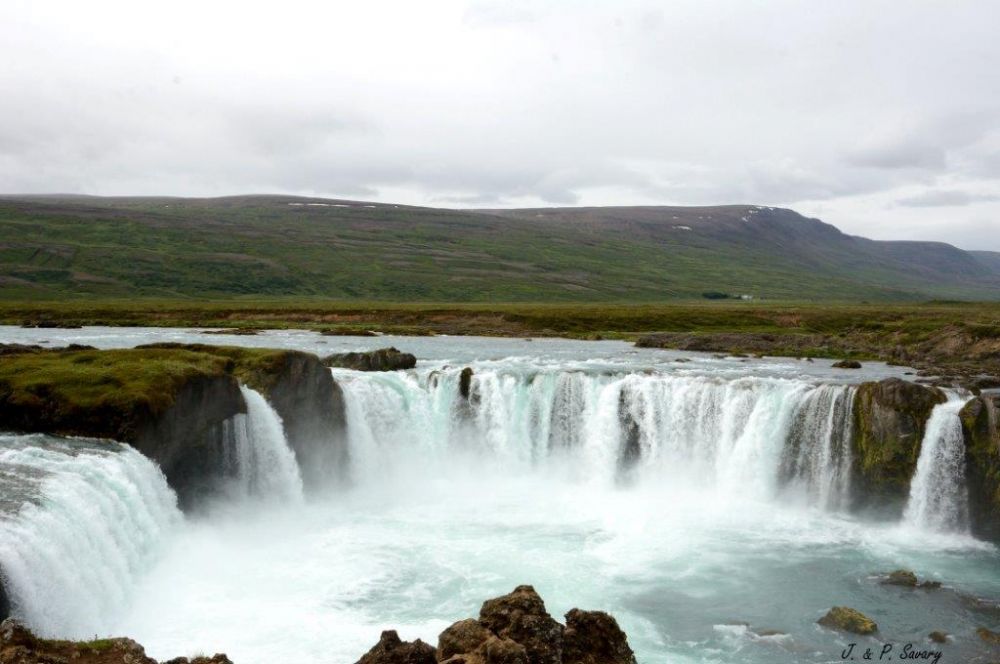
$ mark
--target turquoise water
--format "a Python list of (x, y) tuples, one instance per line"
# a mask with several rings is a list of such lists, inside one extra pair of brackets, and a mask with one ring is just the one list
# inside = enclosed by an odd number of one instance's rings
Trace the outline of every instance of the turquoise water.
[[(854, 382), (907, 372), (873, 363), (859, 373), (833, 370), (826, 361), (751, 360), (634, 349), (623, 343), (463, 338), (324, 338), (311, 333), (277, 332), (255, 337), (206, 337), (195, 331), (118, 329), (30, 330), (0, 329), (4, 341), (82, 343), (110, 347), (169, 340), (293, 347), (320, 353), (395, 345), (422, 358), (415, 371), (376, 375), (333, 370), (347, 400), (351, 483), (301, 501), (287, 501), (286, 483), (257, 469), (264, 495), (232, 497), (154, 531), (137, 522), (124, 540), (155, 541), (154, 551), (129, 563), (134, 571), (111, 607), (69, 607), (44, 627), (54, 635), (129, 634), (155, 657), (224, 651), (241, 664), (278, 661), (353, 662), (388, 628), (432, 642), (447, 624), (476, 613), (482, 601), (524, 583), (535, 585), (557, 618), (574, 606), (611, 611), (623, 625), (641, 662), (838, 662), (851, 641), (880, 653), (884, 643), (930, 650), (928, 632), (939, 629), (954, 635), (940, 661), (965, 663), (987, 655), (974, 632), (977, 627), (1000, 628), (1000, 556), (994, 547), (971, 539), (957, 518), (863, 520), (842, 511), (850, 495), (847, 406)], [(850, 637), (821, 628), (815, 622), (833, 605), (855, 606), (880, 623), (878, 638)], [(944, 585), (939, 591), (883, 587), (879, 576), (901, 566)], [(624, 412), (637, 429), (638, 460), (623, 462)], [(284, 458), (272, 420), (258, 418), (269, 458)], [(457, 396), (457, 373), (468, 364), (475, 369), (471, 404)], [(101, 559), (82, 556), (75, 564), (100, 568)]]

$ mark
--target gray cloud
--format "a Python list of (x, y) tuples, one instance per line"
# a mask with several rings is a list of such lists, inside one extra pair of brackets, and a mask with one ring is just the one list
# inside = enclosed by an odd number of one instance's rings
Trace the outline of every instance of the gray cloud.
[(973, 193), (959, 190), (931, 190), (920, 194), (904, 198), (898, 200), (896, 204), (911, 207), (955, 207), (964, 206), (974, 203), (1000, 201), (1000, 195), (994, 194)]
[[(288, 0), (279, 11), (229, 0), (132, 3), (116, 0), (88, 3), (11, 1), (0, 5), (0, 35), (8, 56), (0, 60), (0, 191), (204, 195), (256, 192), (299, 193), (436, 205), (649, 204), (761, 203), (803, 208), (850, 232), (885, 237), (951, 237), (957, 228), (987, 229), (1000, 212), (1000, 88), (989, 85), (1000, 51), (993, 28), (1000, 20), (1000, 6), (988, 0), (899, 4), (884, 0), (807, 4), (783, 0), (765, 6), (732, 0), (707, 8), (700, 0), (607, 2), (476, 0), (433, 3), (382, 2), (317, 4)], [(1000, 232), (981, 240), (1000, 250)]]

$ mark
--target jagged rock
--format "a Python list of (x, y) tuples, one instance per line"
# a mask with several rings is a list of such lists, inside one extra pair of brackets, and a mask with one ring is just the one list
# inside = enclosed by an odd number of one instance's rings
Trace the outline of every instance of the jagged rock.
[(1000, 539), (1000, 395), (983, 395), (969, 401), (960, 413), (966, 447), (967, 482), (969, 495), (969, 512), (972, 531), (978, 537), (995, 540)]
[(508, 638), (500, 638), (495, 636), (491, 636), (488, 641), (484, 643), (482, 648), (485, 664), (531, 664), (526, 648), (522, 645)]
[(566, 626), (563, 635), (563, 664), (636, 664), (636, 658), (628, 644), (626, 636), (613, 617), (606, 613), (597, 611), (583, 611), (579, 609), (573, 609), (566, 614)]
[(271, 405), (282, 419), (287, 440), (297, 459), (306, 489), (329, 488), (331, 479), (344, 477), (348, 467), (345, 404), (342, 390), (317, 356), (308, 353), (293, 351), (282, 356), (282, 361), (269, 368), (269, 375), (260, 377), (257, 382)]
[(475, 619), (467, 619), (455, 623), (442, 632), (439, 636), (437, 651), (437, 656), (440, 662), (446, 660), (454, 655), (473, 653), (493, 635)]
[(548, 614), (541, 598), (531, 585), (518, 586), (511, 594), (485, 601), (480, 612), (480, 623), (501, 638), (509, 638), (525, 647), (530, 664), (561, 664), (563, 627)]
[(842, 360), (832, 364), (832, 368), (849, 369), (862, 369), (862, 364), (855, 360)]
[(943, 644), (948, 643), (949, 639), (949, 635), (942, 631), (932, 631), (929, 635), (929, 639), (933, 642), (939, 644)]
[(921, 444), (927, 421), (935, 405), (946, 401), (946, 396), (941, 390), (912, 383), (896, 378), (860, 384), (855, 397), (854, 410), (854, 460), (857, 492), (855, 497), (860, 503), (886, 505), (901, 510), (909, 491), (910, 480), (914, 474)]
[(404, 353), (393, 347), (370, 351), (342, 353), (330, 355), (323, 359), (323, 363), (329, 367), (345, 368), (361, 371), (389, 371), (409, 369), (416, 365), (416, 357), (409, 353)]
[(641, 458), (641, 427), (629, 408), (629, 397), (623, 389), (619, 396), (618, 411), (623, 433), (621, 446), (618, 458), (618, 468), (620, 472), (626, 472), (634, 468)]
[(848, 607), (833, 607), (828, 613), (816, 622), (825, 627), (862, 635), (872, 635), (878, 630), (877, 624), (859, 611)]
[(437, 664), (435, 653), (435, 648), (418, 639), (412, 642), (405, 642), (401, 640), (395, 630), (388, 630), (382, 632), (379, 642), (360, 658), (356, 664)]
[(918, 587), (918, 580), (916, 576), (912, 571), (900, 569), (892, 572), (884, 579), (880, 582), (884, 585), (890, 585), (914, 588)]
[(466, 367), (461, 370), (459, 381), (459, 392), (462, 398), (468, 400), (470, 395), (472, 376), (473, 378), (473, 369), (470, 367)]

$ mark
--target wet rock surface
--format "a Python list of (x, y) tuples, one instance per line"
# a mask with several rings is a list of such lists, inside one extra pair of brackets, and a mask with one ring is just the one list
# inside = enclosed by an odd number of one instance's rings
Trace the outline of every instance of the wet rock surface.
[(930, 414), (935, 406), (947, 400), (941, 389), (919, 385), (896, 378), (891, 378), (877, 382), (864, 383), (858, 387), (854, 405), (854, 458), (857, 494), (854, 499), (862, 506), (876, 504), (893, 508), (900, 511), (908, 495), (910, 481), (915, 472), (921, 443)]
[(323, 363), (329, 367), (343, 368), (361, 371), (390, 371), (410, 369), (416, 365), (416, 357), (409, 353), (404, 353), (393, 347), (389, 347), (372, 351), (341, 353), (329, 355), (323, 359)]
[(436, 650), (418, 640), (411, 643), (401, 641), (394, 631), (383, 632), (381, 639), (357, 664), (439, 663), (456, 664), (635, 664), (636, 660), (625, 635), (613, 617), (603, 612), (574, 609), (566, 614), (566, 626), (549, 616), (542, 599), (531, 586), (523, 585), (506, 595), (488, 600), (482, 606), (478, 619), (467, 619), (456, 622), (440, 634)]
[(818, 620), (818, 624), (828, 628), (860, 635), (871, 635), (878, 631), (878, 627), (876, 623), (858, 610), (848, 607), (837, 606), (830, 609), (828, 613)]
[(969, 497), (969, 516), (973, 534), (984, 539), (1000, 540), (1000, 395), (980, 395), (969, 401), (960, 413), (966, 447), (966, 474)]

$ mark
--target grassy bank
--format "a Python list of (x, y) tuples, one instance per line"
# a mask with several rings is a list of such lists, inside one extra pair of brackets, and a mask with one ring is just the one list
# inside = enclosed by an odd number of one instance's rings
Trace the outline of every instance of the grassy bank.
[(963, 326), (981, 335), (1000, 337), (1000, 303), (852, 304), (705, 302), (637, 305), (615, 304), (526, 304), (347, 303), (292, 299), (205, 301), (149, 299), (127, 300), (89, 300), (0, 302), (0, 324), (29, 325), (191, 326), (262, 329), (295, 328), (348, 332), (369, 330), (387, 333), (420, 334), (473, 334), (503, 336), (555, 336), (586, 337), (596, 335), (629, 338), (651, 332), (741, 332), (783, 334), (847, 334), (859, 331), (901, 336), (905, 342), (917, 341), (945, 326)]

